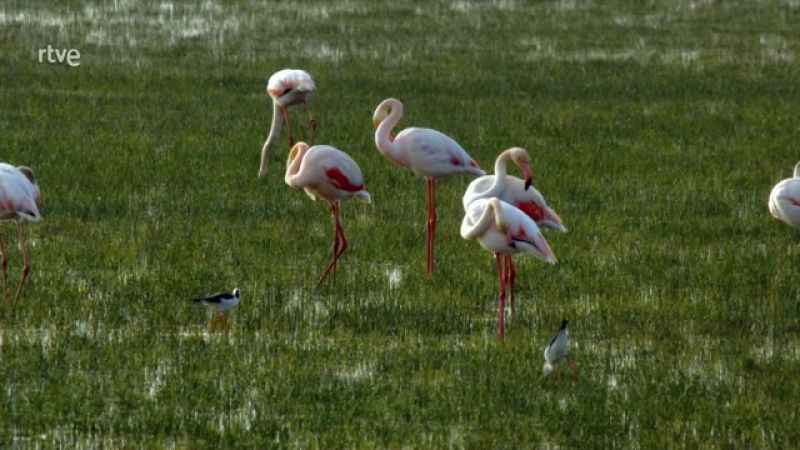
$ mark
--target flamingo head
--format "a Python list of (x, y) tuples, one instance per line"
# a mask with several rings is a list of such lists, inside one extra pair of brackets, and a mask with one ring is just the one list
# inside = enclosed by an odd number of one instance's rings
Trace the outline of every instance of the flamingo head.
[(531, 167), (531, 160), (526, 150), (519, 147), (514, 147), (508, 150), (510, 151), (512, 161), (520, 168), (523, 173), (525, 181), (525, 190), (527, 191), (532, 184), (533, 178)]
[(391, 114), (393, 110), (397, 109), (402, 110), (402, 104), (399, 100), (392, 98), (387, 98), (379, 104), (375, 111), (373, 115), (373, 126), (376, 128)]
[(307, 143), (301, 141), (296, 143), (292, 148), (289, 153), (287, 161), (287, 167), (298, 157), (308, 151), (309, 147)]
[(41, 195), (37, 180), (34, 171), (30, 167), (24, 166), (20, 166), (16, 168), (31, 182), (35, 192), (35, 199), (37, 206), (40, 205), (41, 199)]

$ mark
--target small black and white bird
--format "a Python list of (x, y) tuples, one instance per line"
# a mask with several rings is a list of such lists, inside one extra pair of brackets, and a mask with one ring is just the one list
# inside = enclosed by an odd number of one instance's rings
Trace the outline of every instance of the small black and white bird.
[(196, 298), (192, 300), (194, 304), (202, 305), (214, 310), (217, 312), (215, 320), (227, 325), (225, 313), (239, 303), (241, 298), (240, 288), (234, 288), (232, 293), (219, 292), (209, 296), (208, 297)]
[[(569, 346), (569, 339), (567, 327), (568, 322), (566, 319), (562, 319), (561, 325), (557, 333), (551, 340), (544, 350), (544, 354), (545, 362), (543, 366), (543, 372), (545, 376), (551, 375), (556, 369), (559, 363), (567, 357)], [(570, 362), (576, 382), (577, 380), (577, 370), (575, 364)]]

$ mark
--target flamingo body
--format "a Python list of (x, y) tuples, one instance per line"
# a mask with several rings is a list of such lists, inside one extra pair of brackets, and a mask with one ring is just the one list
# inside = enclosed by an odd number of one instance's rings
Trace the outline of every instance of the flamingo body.
[[(13, 307), (19, 302), (24, 284), (30, 269), (30, 261), (25, 242), (23, 221), (37, 222), (41, 220), (39, 206), (41, 195), (34, 172), (29, 168), (24, 166), (16, 167), (6, 163), (0, 163), (0, 221), (15, 221), (17, 226), (20, 247), (23, 253), (24, 262), (22, 274), (17, 290)], [(4, 298), (8, 299), (8, 277), (7, 273), (8, 259), (2, 237), (0, 237), (0, 250), (2, 254), (2, 262), (4, 282)]]
[(308, 196), (314, 200), (318, 198), (325, 200), (330, 204), (335, 227), (335, 233), (333, 245), (333, 256), (317, 283), (317, 288), (321, 285), (331, 271), (335, 274), (336, 263), (348, 247), (348, 243), (341, 225), (339, 208), (342, 200), (353, 198), (369, 203), (371, 199), (369, 194), (365, 189), (363, 177), (359, 167), (349, 155), (331, 146), (321, 145), (310, 147), (305, 142), (299, 142), (292, 149), (289, 155), (285, 177), (285, 183), (291, 187), (304, 190)]
[(297, 69), (284, 69), (275, 73), (269, 78), (266, 89), (273, 102), (273, 116), (269, 134), (262, 148), (259, 177), (266, 175), (270, 152), (278, 140), (285, 120), (289, 138), (290, 147), (294, 146), (294, 139), (287, 109), (291, 106), (302, 104), (308, 114), (311, 131), (311, 137), (312, 145), (315, 138), (317, 123), (310, 111), (308, 100), (312, 92), (316, 90), (316, 84), (307, 72)]
[(775, 185), (770, 194), (768, 203), (771, 214), (776, 218), (793, 227), (800, 227), (800, 162), (795, 166), (793, 178), (784, 179)]
[[(524, 149), (517, 147), (513, 147), (506, 150), (499, 155), (495, 163), (495, 174), (482, 176), (472, 181), (468, 187), (462, 199), (465, 211), (474, 200), (496, 197), (520, 209), (535, 221), (541, 227), (551, 228), (560, 232), (567, 232), (559, 215), (549, 206), (541, 193), (531, 185), (532, 181), (530, 166), (530, 158)], [(507, 161), (512, 161), (519, 166), (525, 175), (525, 180), (507, 174)]]
[(461, 225), (460, 233), (463, 238), (477, 240), (481, 246), (494, 253), (497, 265), (500, 289), (498, 297), (498, 332), (500, 341), (504, 340), (505, 328), (504, 322), (507, 275), (508, 267), (504, 268), (503, 257), (512, 255), (516, 253), (525, 253), (552, 264), (556, 263), (556, 258), (535, 222), (523, 212), (517, 208), (496, 198), (489, 199), (479, 199), (471, 203), (467, 210)]
[(390, 161), (402, 167), (409, 169), (426, 178), (428, 194), (427, 272), (432, 275), (434, 271), (434, 242), (436, 225), (435, 186), (436, 179), (459, 175), (480, 176), (486, 174), (479, 166), (455, 140), (440, 132), (432, 129), (412, 127), (403, 130), (394, 137), (392, 131), (402, 117), (403, 111), (403, 104), (397, 99), (389, 98), (379, 104), (373, 116), (373, 124), (376, 128), (375, 140), (378, 150)]

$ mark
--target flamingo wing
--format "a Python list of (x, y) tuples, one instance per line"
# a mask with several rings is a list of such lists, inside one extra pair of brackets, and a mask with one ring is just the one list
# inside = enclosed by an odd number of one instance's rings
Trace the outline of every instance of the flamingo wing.
[(769, 202), (769, 209), (773, 216), (783, 221), (791, 226), (800, 226), (800, 178), (789, 178), (781, 181), (774, 187), (770, 195)]

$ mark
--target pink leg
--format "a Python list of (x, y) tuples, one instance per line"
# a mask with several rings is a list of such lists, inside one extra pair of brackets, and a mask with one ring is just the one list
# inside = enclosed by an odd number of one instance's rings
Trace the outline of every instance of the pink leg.
[(304, 107), (309, 117), (309, 121), (311, 132), (310, 145), (313, 146), (315, 141), (317, 125), (317, 121), (313, 116), (310, 110), (308, 102), (304, 100)]
[(436, 213), (435, 190), (435, 178), (427, 178), (428, 200), (428, 207), (429, 211), (428, 218), (428, 228), (427, 251), (427, 272), (429, 275), (433, 275), (435, 271), (434, 254), (434, 247), (436, 227), (437, 218)]
[(290, 148), (294, 146), (296, 144), (295, 143), (291, 126), (290, 122), (290, 118), (289, 114), (288, 109), (286, 106), (282, 106), (288, 135), (289, 143)]
[(515, 311), (515, 282), (516, 274), (514, 266), (513, 259), (512, 255), (505, 255), (506, 273), (506, 278), (509, 286), (510, 302), (512, 316)]
[(17, 291), (13, 308), (17, 308), (16, 307), (20, 299), (23, 287), (30, 270), (30, 264), (29, 255), (27, 249), (25, 245), (25, 239), (23, 227), (21, 223), (17, 222), (18, 233), (20, 246), (23, 252), (24, 264), (23, 268), (22, 275)]
[(495, 254), (496, 263), (498, 272), (500, 290), (498, 298), (498, 327), (499, 339), (502, 343), (504, 341), (505, 327), (504, 315), (506, 291), (505, 289), (506, 281), (504, 276), (503, 263), (500, 254)]
[(332, 270), (335, 278), (335, 268), (338, 260), (349, 246), (343, 230), (341, 226), (339, 214), (339, 206), (338, 202), (334, 202), (331, 207), (335, 228), (335, 233), (333, 247), (333, 256), (317, 283), (316, 287), (318, 289)]
[(7, 253), (1, 236), (0, 239), (0, 251), (2, 251), (2, 263), (4, 287), (4, 302), (8, 302), (8, 273), (7, 275), (8, 260)]
[(574, 362), (570, 361), (571, 369), (572, 367), (573, 377), (573, 385), (577, 385), (579, 381), (578, 377), (578, 373), (576, 364)]

